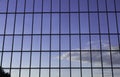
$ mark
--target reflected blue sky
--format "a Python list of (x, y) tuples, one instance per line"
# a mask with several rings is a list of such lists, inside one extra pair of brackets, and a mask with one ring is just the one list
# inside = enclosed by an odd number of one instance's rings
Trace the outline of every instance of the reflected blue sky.
[[(7, 8), (7, 4), (8, 0), (0, 0), (0, 51), (6, 51), (3, 54), (2, 67), (5, 68), (10, 68), (11, 58), (12, 56), (12, 67), (15, 68), (19, 68), (20, 66), (20, 58), (22, 58), (21, 64), (21, 68), (29, 68), (30, 66), (30, 61), (31, 63), (31, 67), (36, 68), (40, 67), (40, 63), (41, 63), (41, 67), (49, 68), (49, 64), (51, 67), (55, 67), (59, 68), (59, 66), (64, 68), (65, 67), (70, 67), (70, 63), (71, 63), (71, 67), (81, 67), (81, 63), (83, 67), (91, 67), (91, 57), (92, 57), (93, 63), (93, 67), (102, 67), (101, 62), (101, 55), (103, 59), (103, 68), (106, 67), (111, 67), (111, 58), (113, 61), (113, 67), (120, 67), (120, 63), (116, 61), (120, 60), (120, 54), (114, 51), (120, 50), (119, 49), (120, 37), (118, 33), (120, 33), (120, 12), (119, 14), (120, 8), (120, 0), (65, 0), (27, 0), (13, 0), (9, 0), (8, 7), (8, 11)], [(61, 77), (70, 77), (70, 69), (61, 69)], [(80, 77), (81, 73), (81, 69), (71, 69), (72, 73), (72, 77)], [(82, 69), (82, 73), (83, 77), (91, 77), (91, 69)], [(94, 77), (102, 77), (102, 70), (100, 69), (93, 69), (93, 73)], [(49, 77), (49, 69), (41, 69), (41, 77)], [(54, 77), (59, 77), (59, 69), (50, 69), (51, 71), (51, 76)], [(21, 77), (28, 77), (29, 75), (29, 69), (22, 69), (21, 71)], [(38, 77), (39, 75), (39, 69), (31, 69), (31, 77), (35, 77), (34, 76)], [(11, 72), (12, 77), (19, 77), (19, 70), (17, 69), (12, 69)], [(111, 69), (103, 69), (105, 77), (112, 77), (111, 73)], [(119, 69), (113, 69), (114, 77), (119, 77), (120, 74)], [(13, 14), (15, 13), (16, 5), (16, 1), (17, 1), (17, 8), (16, 13), (18, 14)], [(91, 56), (90, 51), (88, 50), (93, 50), (92, 55), (94, 56)], [(12, 53), (8, 51), (12, 50), (17, 52)], [(21, 52), (18, 51), (29, 51), (27, 52), (22, 52), (22, 57), (21, 56)], [(30, 58), (30, 51), (32, 51), (32, 55)], [(49, 52), (50, 49), (56, 52)], [(81, 50), (81, 57), (80, 59), (80, 54), (79, 50)], [(12, 34), (15, 34), (14, 39), (13, 38)], [(69, 54), (70, 50), (72, 51), (71, 55)], [(50, 54), (51, 56), (51, 65), (50, 62)], [(59, 50), (61, 50), (61, 56), (59, 52)], [(44, 51), (42, 52), (34, 52), (36, 51)], [(99, 37), (99, 32), (102, 33)], [(95, 53), (94, 50), (99, 50)], [(102, 56), (100, 52), (98, 51), (101, 50), (102, 54)], [(0, 57), (3, 53), (0, 52)], [(113, 51), (113, 53), (111, 53), (108, 51)], [(35, 13), (33, 15), (33, 9)], [(109, 36), (108, 33), (112, 33)], [(70, 56), (72, 60), (70, 62)], [(4, 70), (8, 72), (10, 71), (8, 70)], [(70, 1), (70, 5), (69, 6), (69, 1)], [(55, 13), (50, 13), (50, 12), (54, 12)], [(112, 54), (112, 57), (109, 55)], [(0, 58), (0, 63), (1, 61), (1, 57)], [(61, 6), (60, 4), (59, 2), (61, 2)], [(4, 13), (8, 12), (8, 14)], [(79, 33), (81, 34), (79, 37)], [(108, 13), (105, 12), (108, 11)], [(117, 13), (114, 12), (117, 11)], [(33, 7), (34, 4), (34, 9)], [(23, 13), (25, 12), (26, 14)], [(68, 13), (71, 12), (73, 13)], [(24, 36), (21, 35), (23, 34)], [(63, 35), (58, 35), (61, 34)], [(82, 63), (79, 62), (81, 61)], [(88, 74), (85, 73), (87, 72)]]

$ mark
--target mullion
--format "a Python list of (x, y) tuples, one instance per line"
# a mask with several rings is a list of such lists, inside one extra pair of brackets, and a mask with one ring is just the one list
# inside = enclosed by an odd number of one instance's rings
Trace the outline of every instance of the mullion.
[[(89, 39), (90, 51), (90, 55), (91, 67), (91, 77), (93, 77), (93, 68), (92, 57), (92, 53), (91, 48), (92, 50), (91, 46), (91, 42), (92, 44), (91, 39), (91, 35), (90, 36), (89, 34)], [(89, 0), (87, 0), (88, 12), (88, 23), (89, 33), (91, 34), (91, 28), (90, 30), (91, 25), (90, 22), (91, 24), (90, 17), (90, 12), (89, 14), (90, 9), (89, 2), (90, 4)]]
[(100, 35), (98, 34), (103, 35), (120, 35), (120, 33), (70, 33), (72, 34), (67, 33), (63, 34), (64, 33), (54, 34), (43, 34), (39, 33), (41, 34), (0, 34), (0, 36), (5, 36), (3, 35), (8, 36), (14, 36), (12, 35), (17, 36), (44, 36), (48, 35), (48, 36), (52, 35), (56, 36), (63, 35)]
[[(33, 36), (31, 36), (31, 43), (30, 54), (30, 58), (29, 71), (29, 77), (31, 77), (31, 69), (32, 57), (32, 52), (33, 40)], [(33, 35), (33, 31), (34, 21), (34, 12), (32, 15), (32, 28), (31, 32)], [(34, 11), (35, 4), (35, 0), (33, 0), (33, 7), (32, 5), (33, 9), (32, 10)]]
[[(109, 26), (110, 28), (109, 21), (108, 13), (106, 13), (107, 21), (108, 33), (108, 38), (110, 51), (110, 55), (111, 67), (112, 77), (114, 77), (113, 68), (112, 70), (113, 66), (112, 58), (111, 45), (110, 34), (109, 35), (110, 31), (110, 30)], [(108, 11), (107, 2), (107, 0), (105, 0), (106, 7), (106, 11)]]
[[(70, 34), (69, 36), (69, 51), (70, 55), (69, 53), (70, 57), (70, 63), (69, 61), (70, 65), (70, 77), (72, 77), (72, 70), (71, 68), (72, 64), (71, 66), (72, 61), (71, 63), (72, 59), (71, 58), (71, 36)], [(69, 33), (71, 34), (71, 13), (69, 13)], [(71, 0), (69, 0), (69, 12), (71, 11), (70, 8), (71, 1), (70, 3)]]
[[(117, 33), (119, 33), (118, 20), (116, 9), (116, 0), (114, 0), (114, 6), (115, 12), (116, 24)], [(120, 40), (119, 42), (120, 39), (118, 34), (117, 36), (118, 42), (118, 46), (119, 48), (118, 49), (120, 50)]]
[[(99, 34), (99, 38), (100, 46), (100, 50), (101, 62), (101, 66), (102, 70), (101, 68), (102, 76), (103, 77), (104, 77), (104, 73), (103, 70), (104, 72), (103, 68), (103, 64), (102, 51), (102, 41), (101, 36), (100, 23), (100, 17), (99, 16), (100, 14), (98, 12), (97, 16), (98, 14), (98, 22)], [(98, 0), (97, 1), (97, 9), (99, 12), (99, 7)]]
[(24, 33), (25, 21), (25, 17), (26, 5), (26, 0), (24, 0), (24, 11), (23, 18), (23, 22), (22, 35), (22, 39), (21, 48), (20, 61), (20, 66), (19, 73), (19, 77), (21, 77), (21, 73), (22, 63), (22, 59), (23, 51), (22, 53), (23, 47), (24, 35), (23, 37)]
[[(75, 50), (71, 50), (71, 52), (88, 52), (89, 51), (90, 53), (90, 50)], [(33, 52), (50, 52), (50, 50), (41, 50), (43, 51), (37, 50), (33, 50)], [(104, 51), (105, 52), (109, 52), (110, 50), (91, 50), (93, 52), (99, 52)], [(21, 50), (15, 50), (17, 51), (12, 51), (14, 52), (29, 52), (29, 50), (19, 51)], [(60, 50), (51, 50), (51, 52), (59, 52)], [(61, 50), (62, 53), (63, 52), (68, 52), (70, 50)], [(120, 50), (112, 50), (110, 51), (113, 52), (118, 52)], [(6, 52), (11, 52), (11, 51), (3, 51)], [(3, 52), (1, 51), (0, 51), (1, 54)]]
[[(61, 77), (61, 36), (60, 34), (59, 37), (59, 77)], [(60, 12), (59, 15), (59, 32), (61, 35), (61, 14)], [(59, 0), (59, 11), (61, 12), (61, 0)]]
[[(52, 36), (50, 35), (50, 40), (49, 38), (50, 42), (50, 46), (49, 50), (50, 48), (49, 57), (49, 69), (50, 67), (49, 72), (49, 77), (51, 77), (51, 40)], [(50, 13), (50, 34), (52, 33), (52, 13)], [(52, 0), (50, 0), (50, 12), (52, 12)]]
[[(38, 67), (32, 67), (31, 69), (70, 69), (70, 67), (60, 67), (62, 68), (58, 67), (40, 67), (42, 68)], [(71, 67), (71, 69), (91, 69), (91, 67)], [(111, 69), (111, 67), (103, 67), (105, 68), (98, 67), (93, 67), (93, 69), (104, 69), (102, 70), (107, 69)], [(11, 69), (25, 69), (29, 69), (29, 67), (25, 67), (19, 68), (16, 67), (12, 68)], [(120, 69), (120, 67), (112, 67), (112, 69)], [(10, 69), (6, 67), (7, 68), (2, 68), (5, 69)]]
[[(43, 29), (43, 14), (41, 14), (41, 33), (42, 34), (42, 31), (43, 33), (42, 27)], [(40, 40), (40, 50), (42, 51), (42, 36), (43, 35), (41, 35)], [(42, 53), (41, 51), (40, 53), (40, 57), (39, 66), (41, 68), (41, 62), (42, 58), (41, 60), (42, 56)], [(44, 5), (44, 0), (42, 0), (42, 5), (41, 9), (42, 7), (42, 13), (43, 11), (43, 5), (44, 7), (43, 3)], [(42, 75), (41, 70), (40, 68), (39, 70), (39, 77), (41, 77), (41, 73)]]
[[(38, 14), (44, 14), (55, 13), (59, 14), (60, 13), (88, 13), (88, 11), (73, 11), (69, 12), (25, 12), (27, 14), (33, 14), (31, 13)], [(104, 11), (89, 11), (89, 13), (120, 13), (120, 11), (106, 11), (108, 12)], [(14, 13), (19, 14), (24, 14), (24, 12), (4, 12), (0, 12), (0, 14), (16, 14)]]
[[(81, 35), (79, 35), (79, 44), (80, 50), (79, 54), (80, 52), (80, 67), (82, 68), (82, 60), (81, 49)], [(79, 34), (81, 33), (81, 28), (80, 17), (80, 13), (78, 13), (78, 19), (79, 23), (78, 23), (79, 25), (78, 29), (79, 27)], [(80, 1), (78, 0), (78, 11), (80, 11)], [(81, 69), (80, 68), (80, 73), (81, 75), (80, 76), (82, 77), (82, 69)]]
[[(14, 20), (14, 24), (13, 31), (12, 44), (12, 48), (11, 55), (10, 68), (10, 74), (11, 74), (12, 62), (13, 58), (13, 54), (14, 42), (15, 34), (14, 36), (15, 32), (16, 22), (16, 15), (15, 13)], [(17, 9), (18, 0), (16, 0), (15, 11), (16, 13)]]
[[(1, 60), (1, 64), (0, 64), (2, 67), (3, 59), (4, 50), (5, 44), (4, 46), (5, 40), (5, 36), (6, 32), (7, 22), (8, 15), (6, 14), (5, 22), (4, 33), (3, 40), (2, 49)], [(7, 5), (6, 12), (8, 12), (9, 2), (9, 0), (7, 1)]]

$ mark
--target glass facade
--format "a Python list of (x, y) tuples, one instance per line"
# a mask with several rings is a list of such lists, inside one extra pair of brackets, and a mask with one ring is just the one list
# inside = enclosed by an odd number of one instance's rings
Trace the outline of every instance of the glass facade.
[(120, 18), (120, 0), (0, 0), (0, 65), (6, 72), (10, 73), (11, 77), (119, 77), (120, 75)]

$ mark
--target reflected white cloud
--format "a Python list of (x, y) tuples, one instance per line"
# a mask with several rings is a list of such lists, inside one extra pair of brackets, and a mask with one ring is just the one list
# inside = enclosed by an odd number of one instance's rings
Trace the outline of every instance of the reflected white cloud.
[[(108, 51), (109, 52), (103, 51), (102, 52), (102, 56), (100, 54), (101, 51), (98, 51), (98, 53), (92, 52), (92, 60), (93, 60), (95, 64), (97, 64), (101, 63), (101, 57), (102, 57), (103, 63), (109, 65), (111, 64), (111, 57), (112, 59), (112, 61), (113, 65), (120, 65), (120, 60), (119, 62), (120, 58), (120, 53), (119, 52), (112, 52), (110, 55), (110, 52)], [(81, 51), (81, 58), (80, 56), (80, 52), (76, 52), (72, 51), (70, 55), (70, 53), (71, 52), (66, 52), (65, 54), (61, 55), (61, 60), (70, 60), (70, 56), (71, 56), (71, 61), (75, 61), (79, 62), (81, 60), (85, 62), (90, 62), (90, 56), (87, 55), (90, 55), (90, 51), (86, 51), (88, 50), (85, 51), (87, 52)], [(108, 43), (107, 42), (103, 43), (102, 48), (102, 49), (106, 50), (110, 50), (109, 48), (110, 48)], [(113, 51), (113, 50), (117, 50), (120, 49), (116, 46), (111, 46), (111, 49)], [(98, 45), (99, 44), (95, 43), (92, 42), (93, 47), (96, 47), (93, 49), (96, 49), (99, 50), (97, 49)], [(111, 56), (112, 54), (112, 57)]]

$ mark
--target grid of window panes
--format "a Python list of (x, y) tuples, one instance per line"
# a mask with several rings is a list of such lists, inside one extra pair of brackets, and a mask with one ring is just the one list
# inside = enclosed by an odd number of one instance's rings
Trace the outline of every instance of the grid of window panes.
[(5, 71), (10, 73), (12, 77), (119, 77), (120, 75), (120, 0), (0, 0), (0, 65)]

